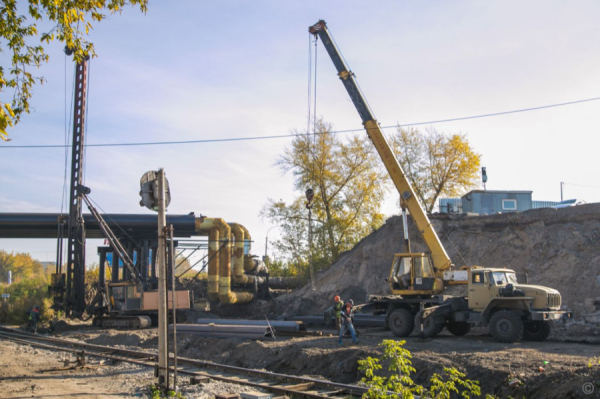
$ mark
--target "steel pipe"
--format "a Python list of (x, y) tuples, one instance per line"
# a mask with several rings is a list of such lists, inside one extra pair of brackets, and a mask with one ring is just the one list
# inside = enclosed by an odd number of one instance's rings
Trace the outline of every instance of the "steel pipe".
[[(206, 337), (229, 338), (259, 339), (263, 339), (271, 336), (271, 332), (269, 328), (264, 326), (251, 326), (228, 325), (208, 324), (204, 325), (194, 324), (179, 324), (177, 328), (178, 334), (192, 334)], [(169, 324), (169, 329), (172, 330), (173, 326)]]
[[(59, 217), (68, 218), (67, 214), (53, 213), (0, 213), (0, 238), (57, 238), (57, 227)], [(155, 214), (105, 214), (103, 219), (118, 236), (124, 231), (133, 236), (157, 236), (157, 218)], [(174, 226), (174, 233), (176, 237), (191, 237), (195, 232), (195, 223), (196, 217), (193, 213), (185, 215), (167, 215), (167, 224)], [(87, 238), (104, 238), (101, 228), (97, 220), (90, 214), (83, 214)], [(63, 238), (66, 238), (66, 231)]]
[(203, 318), (197, 320), (197, 324), (204, 325), (210, 324), (242, 326), (263, 326), (267, 327), (270, 326), (277, 331), (286, 332), (306, 331), (306, 326), (300, 321), (283, 321), (277, 320), (269, 321), (265, 320), (221, 319), (201, 319)]

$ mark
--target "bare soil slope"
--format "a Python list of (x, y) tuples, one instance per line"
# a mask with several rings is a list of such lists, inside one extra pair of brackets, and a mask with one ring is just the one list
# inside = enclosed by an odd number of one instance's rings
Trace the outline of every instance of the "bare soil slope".
[[(516, 213), (481, 216), (433, 214), (431, 220), (450, 257), (457, 266), (468, 265), (478, 265), (490, 267), (506, 267), (528, 274), (530, 284), (546, 285), (561, 291), (564, 306), (573, 311), (576, 320), (600, 324), (600, 203), (580, 206), (555, 210), (548, 208)], [(273, 303), (258, 310), (265, 314), (306, 314), (320, 312), (331, 304), (334, 295), (339, 294), (345, 299), (352, 298), (356, 302), (364, 302), (369, 294), (390, 294), (386, 280), (394, 253), (403, 252), (403, 237), (401, 217), (392, 217), (379, 229), (364, 239), (351, 250), (342, 254), (330, 268), (316, 275), (316, 291), (308, 286), (280, 297)], [(427, 251), (424, 243), (413, 224), (409, 224), (409, 228), (413, 251)]]

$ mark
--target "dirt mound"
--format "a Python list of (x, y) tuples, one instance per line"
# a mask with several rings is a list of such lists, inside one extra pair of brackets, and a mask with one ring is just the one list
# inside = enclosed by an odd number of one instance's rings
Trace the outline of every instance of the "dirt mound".
[[(489, 267), (505, 267), (529, 274), (529, 284), (537, 284), (555, 288), (561, 292), (564, 306), (574, 312), (575, 319), (584, 322), (600, 323), (600, 204), (589, 204), (580, 206), (555, 210), (548, 208), (516, 213), (481, 216), (440, 214), (431, 216), (431, 220), (450, 257), (457, 266), (468, 265), (477, 265)], [(351, 250), (346, 252), (328, 269), (316, 275), (316, 291), (308, 286), (280, 297), (270, 305), (257, 304), (257, 314), (308, 314), (322, 311), (330, 305), (334, 295), (340, 294), (344, 299), (351, 298), (356, 302), (364, 302), (368, 294), (390, 294), (386, 280), (394, 253), (403, 252), (403, 237), (401, 217), (392, 217), (379, 229), (361, 241)], [(424, 243), (413, 224), (408, 223), (412, 247), (414, 252), (427, 251)]]

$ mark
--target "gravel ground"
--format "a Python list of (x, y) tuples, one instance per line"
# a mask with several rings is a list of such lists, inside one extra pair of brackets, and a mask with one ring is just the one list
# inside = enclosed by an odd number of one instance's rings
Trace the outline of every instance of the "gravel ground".
[[(92, 357), (86, 359), (88, 368), (82, 369), (64, 370), (64, 360), (74, 361), (76, 356), (70, 353), (53, 351), (15, 343), (0, 339), (0, 398), (84, 398), (89, 399), (150, 397), (149, 386), (156, 382), (152, 368), (122, 362), (118, 362)], [(180, 392), (187, 398), (211, 398), (220, 393), (238, 393), (252, 391), (248, 387), (214, 380), (196, 385), (188, 385), (189, 377), (180, 376), (181, 385)], [(125, 334), (133, 339), (137, 334)], [(117, 345), (121, 347), (137, 348), (125, 345)]]

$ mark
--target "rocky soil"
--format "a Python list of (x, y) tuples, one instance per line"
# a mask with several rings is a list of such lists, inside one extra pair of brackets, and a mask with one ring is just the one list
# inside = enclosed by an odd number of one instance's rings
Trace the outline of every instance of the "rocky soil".
[[(150, 398), (152, 393), (150, 387), (157, 382), (152, 368), (133, 364), (97, 358), (90, 356), (86, 357), (86, 368), (74, 368), (76, 355), (72, 353), (53, 351), (15, 343), (0, 339), (0, 398), (78, 398), (95, 399), (120, 398)], [(56, 335), (83, 342), (127, 348), (137, 350), (144, 348), (150, 352), (156, 351), (158, 340), (155, 329), (124, 332), (102, 331), (90, 326), (79, 324), (69, 326), (62, 322), (63, 332)], [(186, 398), (210, 399), (219, 394), (249, 392), (257, 389), (215, 380), (190, 386), (188, 377), (179, 376), (178, 391)]]

